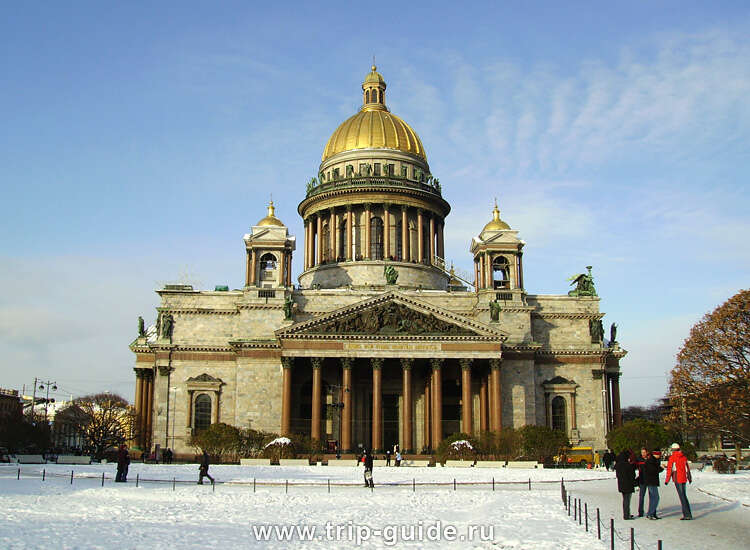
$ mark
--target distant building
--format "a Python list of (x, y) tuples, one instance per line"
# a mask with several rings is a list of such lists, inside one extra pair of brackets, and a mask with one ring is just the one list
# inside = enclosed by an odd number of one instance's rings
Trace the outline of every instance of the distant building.
[(0, 416), (13, 416), (20, 417), (23, 413), (22, 403), (18, 391), (8, 389), (0, 388)]

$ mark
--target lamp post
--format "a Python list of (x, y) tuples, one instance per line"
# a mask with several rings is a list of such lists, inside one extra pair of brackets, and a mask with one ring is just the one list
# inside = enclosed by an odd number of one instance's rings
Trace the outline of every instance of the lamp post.
[(342, 419), (341, 417), (344, 406), (342, 399), (342, 389), (344, 392), (348, 392), (351, 390), (347, 387), (335, 385), (331, 385), (331, 389), (338, 389), (339, 393), (339, 401), (327, 404), (327, 406), (338, 411), (338, 433), (336, 449), (336, 458), (339, 459), (341, 455), (340, 448), (341, 441)]
[[(46, 389), (45, 406), (45, 416), (44, 414), (45, 421), (45, 425), (47, 425), (48, 417), (48, 404), (50, 400), (49, 397), (50, 389), (53, 391), (57, 391), (56, 382), (50, 381), (39, 381), (41, 382), (37, 389), (44, 391)], [(35, 377), (35, 386), (37, 381)], [(33, 410), (33, 404), (32, 402), (32, 412)]]

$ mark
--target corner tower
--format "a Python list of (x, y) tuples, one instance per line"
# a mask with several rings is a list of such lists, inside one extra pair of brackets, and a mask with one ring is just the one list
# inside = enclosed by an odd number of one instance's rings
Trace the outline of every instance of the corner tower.
[(406, 122), (388, 110), (385, 100), (386, 83), (374, 65), (362, 84), (362, 105), (357, 113), (339, 125), (326, 144), (317, 176), (308, 181), (306, 197), (297, 208), (305, 223), (304, 271), (299, 278), (301, 286), (309, 288), (376, 287), (386, 284), (384, 267), (391, 264), (398, 273), (397, 286), (404, 288), (444, 289), (448, 287), (449, 275), (445, 270), (443, 235), (445, 218), (450, 211), (450, 205), (442, 198), (440, 182), (431, 173), (420, 137)]
[(290, 235), (287, 228), (281, 220), (276, 217), (274, 203), (270, 200), (267, 215), (251, 228), (251, 233), (245, 235), (243, 239), (246, 247), (246, 268), (245, 287), (270, 288), (284, 288), (292, 286), (291, 272), (292, 268), (292, 254), (295, 249), (295, 237)]

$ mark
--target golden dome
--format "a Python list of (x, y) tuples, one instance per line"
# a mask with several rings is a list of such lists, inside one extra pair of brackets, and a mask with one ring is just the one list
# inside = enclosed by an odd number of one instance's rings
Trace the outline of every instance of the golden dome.
[(268, 215), (257, 223), (256, 226), (284, 226), (283, 222), (276, 217), (274, 213), (275, 209), (272, 201), (270, 201), (268, 207)]
[(360, 149), (379, 148), (398, 150), (416, 155), (426, 161), (426, 155), (420, 138), (408, 124), (399, 117), (389, 112), (385, 105), (384, 94), (386, 83), (373, 65), (362, 86), (364, 91), (363, 104), (359, 112), (342, 123), (332, 134), (325, 147), (322, 157), (323, 161), (341, 152)]
[(486, 231), (494, 231), (507, 230), (511, 229), (509, 225), (500, 219), (500, 213), (496, 201), (493, 211), (493, 219), (488, 223), (487, 223), (482, 231), (482, 233)]

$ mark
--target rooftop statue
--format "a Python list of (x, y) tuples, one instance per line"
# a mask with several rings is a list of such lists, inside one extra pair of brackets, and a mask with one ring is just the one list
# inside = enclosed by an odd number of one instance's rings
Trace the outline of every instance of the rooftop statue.
[(161, 338), (171, 339), (174, 321), (173, 316), (169, 313), (163, 313), (161, 321)]
[(386, 281), (388, 285), (395, 285), (398, 278), (398, 273), (396, 269), (391, 265), (386, 265), (384, 268), (384, 274)]
[(614, 347), (617, 343), (616, 339), (617, 331), (617, 325), (616, 323), (612, 323), (610, 329), (610, 342), (609, 346)]
[(145, 336), (145, 325), (144, 320), (140, 315), (138, 318), (138, 335), (142, 337), (143, 336)]
[(601, 320), (590, 320), (589, 325), (591, 337), (591, 342), (597, 344), (602, 342), (603, 337), (604, 333), (603, 324)]
[(497, 300), (489, 302), (490, 311), (490, 315), (491, 321), (495, 322), (499, 321), (500, 305)]
[(597, 296), (597, 294), (594, 286), (593, 277), (591, 273), (592, 266), (587, 266), (588, 273), (575, 275), (567, 280), (572, 281), (571, 285), (576, 284), (576, 288), (568, 292), (568, 295), (573, 297), (584, 296)]
[(289, 320), (293, 319), (293, 315), (294, 301), (290, 293), (286, 298), (284, 304), (284, 308), (285, 320)]

